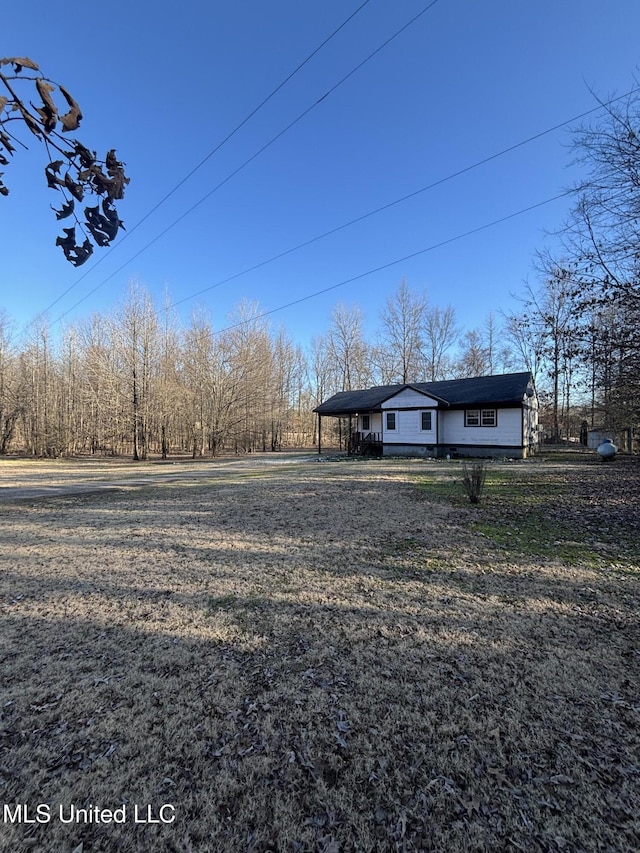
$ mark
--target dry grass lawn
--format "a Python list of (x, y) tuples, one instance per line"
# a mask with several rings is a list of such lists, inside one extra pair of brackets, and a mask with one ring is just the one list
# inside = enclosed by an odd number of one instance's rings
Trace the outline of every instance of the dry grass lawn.
[[(0, 822), (1, 851), (153, 851), (333, 853), (344, 851), (640, 851), (640, 725), (638, 620), (640, 587), (639, 464), (621, 458), (609, 465), (578, 455), (554, 460), (491, 464), (482, 504), (473, 508), (463, 497), (458, 463), (391, 460), (331, 462), (229, 470), (186, 485), (162, 482), (125, 490), (0, 503), (1, 659), (0, 783), (3, 803), (50, 807), (49, 823)], [(63, 822), (72, 809), (123, 809), (125, 820)], [(135, 823), (133, 815), (156, 818), (165, 803), (172, 823)]]

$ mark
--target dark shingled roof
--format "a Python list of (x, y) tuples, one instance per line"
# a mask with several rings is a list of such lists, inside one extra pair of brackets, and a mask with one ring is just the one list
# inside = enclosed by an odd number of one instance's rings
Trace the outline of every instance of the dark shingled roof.
[(405, 388), (414, 389), (436, 399), (444, 407), (457, 407), (473, 405), (515, 405), (520, 403), (531, 386), (531, 374), (527, 372), (433, 382), (400, 384), (381, 386), (360, 390), (340, 392), (322, 403), (314, 411), (321, 415), (343, 416), (378, 410), (383, 402), (389, 399)]

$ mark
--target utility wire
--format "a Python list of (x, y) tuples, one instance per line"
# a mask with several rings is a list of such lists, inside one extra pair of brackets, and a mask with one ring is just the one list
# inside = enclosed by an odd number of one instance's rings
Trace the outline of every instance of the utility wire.
[[(188, 301), (239, 278), (334, 234), (450, 181), (558, 130), (570, 124), (577, 122), (598, 111), (639, 91), (640, 87), (636, 87), (628, 92), (552, 126), (524, 139), (414, 191), (326, 231), (211, 285), (172, 303), (170, 307), (177, 307)], [(123, 269), (127, 265), (148, 248), (148, 244), (90, 292), (55, 320), (54, 324), (61, 320)], [(151, 242), (155, 242), (174, 226), (171, 225)], [(187, 215), (189, 210), (181, 218)]]
[[(172, 303), (171, 307), (175, 307), (310, 245), (366, 219), (430, 190), (483, 165), (598, 111), (639, 91), (639, 86), (624, 94), (603, 102), (592, 108), (531, 136), (408, 194), (361, 215), (256, 264), (203, 289)], [(178, 223), (267, 148), (302, 118), (391, 41), (432, 7), (438, 0), (434, 0), (430, 4), (392, 36), (296, 119), (241, 166), (155, 238), (69, 309), (57, 317), (54, 324), (60, 321), (147, 249)], [(214, 149), (129, 232), (129, 235), (156, 210), (190, 177), (263, 106), (338, 32), (370, 1), (366, 1), (359, 7), (326, 39), (257, 107)], [(55, 305), (82, 279), (68, 289), (24, 328), (23, 332)], [(571, 190), (532, 207), (537, 207), (570, 194)], [(298, 303), (292, 302), (275, 310), (282, 310)], [(124, 243), (125, 236), (117, 245)], [(85, 275), (92, 271), (99, 261)], [(467, 234), (451, 239), (455, 240)], [(327, 291), (319, 291), (317, 295)], [(491, 223), (483, 228), (497, 223)], [(371, 274), (374, 270), (363, 275)]]
[(177, 307), (182, 304), (234, 280), (252, 272), (325, 238), (424, 193), (539, 139), (606, 107), (611, 104), (640, 90), (639, 86), (627, 93), (537, 133), (500, 151), (475, 162), (429, 184), (326, 231), (239, 272), (232, 275), (194, 293), (172, 303), (171, 307)]
[(228, 142), (306, 65), (372, 0), (365, 0), (328, 36), (281, 82), (232, 130), (195, 166), (140, 219), (133, 227), (128, 229), (118, 242), (112, 246), (104, 253), (72, 284), (61, 294), (30, 323), (24, 328), (23, 332), (60, 301), (69, 293), (117, 248), (121, 245), (148, 219), (213, 156)]
[(294, 306), (352, 283), (432, 251), (483, 231), (575, 193), (574, 189), (563, 192), (552, 197), (487, 223), (394, 260), (322, 289), (318, 290), (292, 301), (269, 310), (260, 312), (252, 317), (214, 332), (217, 335), (244, 326), (257, 320)]
[[(292, 121), (198, 201), (189, 208), (154, 238), (145, 245), (112, 273), (56, 319), (53, 323), (57, 323), (92, 295), (188, 216), (246, 167), (269, 148), (356, 73), (366, 64), (417, 21), (436, 4), (439, 0), (431, 0), (431, 2), (365, 58)], [(66, 292), (56, 300), (55, 304), (73, 288), (69, 288)], [(53, 305), (49, 305), (42, 313), (46, 313)]]
[(169, 192), (142, 218), (129, 233), (133, 232), (147, 219), (185, 183), (244, 126), (252, 118), (335, 36), (371, 1), (365, 0), (362, 4), (347, 18), (314, 50), (256, 107), (213, 149)]

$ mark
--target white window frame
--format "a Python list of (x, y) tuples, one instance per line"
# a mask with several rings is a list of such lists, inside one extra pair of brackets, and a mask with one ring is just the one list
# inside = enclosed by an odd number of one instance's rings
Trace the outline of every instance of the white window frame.
[(489, 428), (497, 427), (497, 409), (492, 408), (465, 409), (465, 427), (476, 428), (482, 427)]

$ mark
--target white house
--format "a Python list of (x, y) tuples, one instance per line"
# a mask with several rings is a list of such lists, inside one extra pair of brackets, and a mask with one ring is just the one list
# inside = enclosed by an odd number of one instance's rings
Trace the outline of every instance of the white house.
[(319, 452), (322, 451), (322, 417), (349, 418), (350, 453), (444, 457), (504, 457), (525, 458), (537, 448), (538, 407), (531, 374), (526, 372), (435, 382), (382, 386), (361, 390), (340, 392), (325, 401), (315, 409), (319, 419)]

